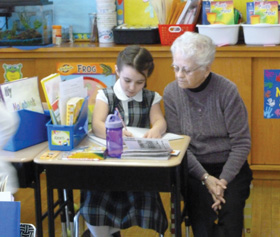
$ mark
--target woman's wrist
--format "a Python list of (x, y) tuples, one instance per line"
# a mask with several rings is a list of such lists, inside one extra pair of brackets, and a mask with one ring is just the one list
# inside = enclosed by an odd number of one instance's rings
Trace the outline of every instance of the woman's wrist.
[(206, 185), (205, 184), (210, 175), (207, 173), (205, 173), (202, 177), (201, 182), (202, 180), (202, 185)]

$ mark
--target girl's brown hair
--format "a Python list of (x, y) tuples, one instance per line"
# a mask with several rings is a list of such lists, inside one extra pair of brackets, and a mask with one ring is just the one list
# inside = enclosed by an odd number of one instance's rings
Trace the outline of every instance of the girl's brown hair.
[(126, 47), (124, 50), (119, 53), (117, 60), (117, 67), (119, 71), (121, 71), (124, 65), (128, 65), (132, 67), (142, 74), (145, 78), (150, 76), (153, 72), (154, 68), (153, 58), (151, 54), (148, 50), (137, 45), (133, 45)]

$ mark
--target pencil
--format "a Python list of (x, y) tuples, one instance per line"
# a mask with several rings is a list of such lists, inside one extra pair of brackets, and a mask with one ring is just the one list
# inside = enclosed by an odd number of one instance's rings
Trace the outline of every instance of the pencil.
[(116, 112), (117, 110), (118, 116), (120, 119), (122, 123), (125, 130), (127, 130), (127, 128), (125, 124), (123, 119), (122, 118), (120, 113), (117, 107), (115, 108)]

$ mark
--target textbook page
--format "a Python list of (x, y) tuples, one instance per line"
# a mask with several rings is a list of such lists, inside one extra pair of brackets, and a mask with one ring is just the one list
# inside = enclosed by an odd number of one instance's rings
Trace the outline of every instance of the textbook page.
[[(150, 129), (148, 128), (131, 127), (129, 127), (128, 125), (127, 130), (132, 133), (134, 137), (143, 138), (144, 134)], [(165, 133), (163, 137), (162, 138), (162, 139), (173, 140), (182, 139), (183, 137), (179, 135), (172, 133)]]

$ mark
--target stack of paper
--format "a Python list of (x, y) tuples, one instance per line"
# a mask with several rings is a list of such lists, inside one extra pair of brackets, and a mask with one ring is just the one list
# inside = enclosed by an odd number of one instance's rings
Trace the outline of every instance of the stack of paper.
[(124, 159), (131, 159), (152, 160), (168, 160), (170, 157), (172, 150), (168, 141), (169, 140), (161, 139), (156, 139), (136, 138), (132, 138), (124, 137), (124, 141), (127, 147), (123, 152), (121, 158)]

